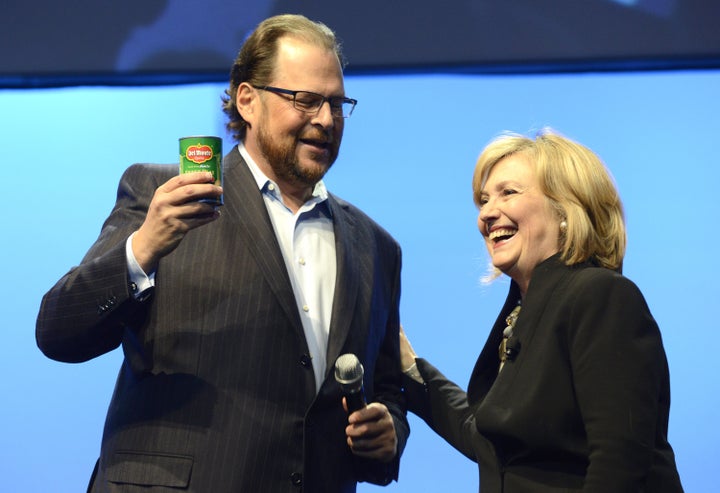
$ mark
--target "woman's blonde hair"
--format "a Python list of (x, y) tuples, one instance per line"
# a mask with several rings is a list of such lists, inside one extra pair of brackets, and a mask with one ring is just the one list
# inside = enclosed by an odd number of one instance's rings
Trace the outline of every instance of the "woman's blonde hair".
[(560, 220), (564, 222), (559, 240), (561, 258), (568, 266), (592, 259), (601, 266), (616, 270), (621, 269), (626, 247), (626, 233), (623, 208), (617, 189), (609, 172), (598, 156), (588, 148), (561, 135), (546, 127), (537, 133), (535, 139), (512, 133), (506, 133), (495, 139), (482, 151), (475, 168), (472, 184), (475, 204), (479, 206), (481, 192), (493, 167), (504, 158), (517, 153), (524, 155), (534, 167), (543, 193), (550, 201), (557, 212)]

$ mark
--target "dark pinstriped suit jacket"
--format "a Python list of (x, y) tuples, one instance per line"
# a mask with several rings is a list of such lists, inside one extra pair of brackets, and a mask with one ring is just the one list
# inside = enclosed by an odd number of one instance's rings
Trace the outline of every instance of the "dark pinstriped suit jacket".
[(399, 245), (379, 226), (353, 206), (331, 195), (328, 202), (334, 221), (337, 252), (337, 278), (327, 356), (328, 373), (317, 397), (311, 363), (287, 270), (261, 195), (236, 147), (224, 159), (225, 204), (219, 220), (190, 232), (176, 250), (160, 261), (153, 297), (143, 302), (135, 301), (128, 285), (125, 250), (126, 238), (142, 224), (153, 191), (178, 171), (176, 166), (134, 165), (124, 173), (119, 187), (117, 202), (98, 239), (79, 266), (72, 269), (43, 298), (36, 329), (37, 344), (47, 356), (61, 361), (82, 362), (122, 346), (124, 357), (106, 419), (101, 454), (90, 491), (136, 493), (154, 485), (153, 492), (188, 491), (198, 493), (249, 492), (352, 492), (358, 480), (386, 484), (397, 477), (398, 460), (388, 464), (354, 458), (346, 444), (344, 430), (348, 419), (341, 406), (341, 392), (331, 373), (336, 357), (343, 353), (356, 353), (365, 367), (365, 390), (369, 400), (384, 402), (393, 414), (401, 452), (409, 433), (400, 386), (398, 340), (401, 255)]

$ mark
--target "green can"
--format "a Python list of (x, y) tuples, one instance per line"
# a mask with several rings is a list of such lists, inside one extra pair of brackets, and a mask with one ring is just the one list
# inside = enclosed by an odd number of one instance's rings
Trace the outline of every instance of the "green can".
[[(180, 174), (193, 172), (210, 171), (213, 175), (216, 185), (222, 186), (222, 139), (215, 136), (193, 136), (189, 137), (179, 138), (180, 162), (179, 170)], [(223, 205), (223, 198), (221, 195), (217, 200), (213, 199), (202, 199), (202, 201), (210, 204), (219, 205)]]

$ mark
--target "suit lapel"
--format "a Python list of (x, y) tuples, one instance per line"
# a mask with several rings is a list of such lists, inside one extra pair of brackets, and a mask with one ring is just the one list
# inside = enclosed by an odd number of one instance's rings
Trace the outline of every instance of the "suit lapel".
[(264, 274), (280, 305), (291, 322), (305, 339), (291, 284), (287, 270), (274, 230), (261, 194), (251, 173), (236, 147), (224, 157), (224, 211), (233, 227), (232, 234), (245, 239), (249, 250)]
[(365, 243), (358, 235), (355, 218), (348, 213), (345, 207), (330, 194), (328, 200), (334, 223), (337, 266), (337, 272), (327, 352), (327, 364), (328, 372), (333, 370), (335, 361), (341, 353), (355, 317), (356, 307), (360, 286), (361, 272), (366, 271), (371, 267), (367, 265), (366, 257), (358, 253), (357, 245)]
[[(255, 258), (288, 318), (297, 329), (304, 342), (304, 333), (287, 269), (263, 200), (249, 169), (235, 147), (224, 159), (224, 183), (225, 203), (223, 212), (232, 226), (231, 234), (246, 238), (248, 249)], [(333, 218), (336, 250), (337, 273), (327, 351), (327, 376), (334, 368), (334, 362), (341, 353), (353, 323), (356, 319), (357, 302), (361, 287), (362, 273), (372, 271), (372, 256), (362, 255), (356, 245), (367, 243), (359, 235), (356, 220), (334, 196), (330, 195), (327, 202)], [(361, 289), (372, 289), (368, 286)]]

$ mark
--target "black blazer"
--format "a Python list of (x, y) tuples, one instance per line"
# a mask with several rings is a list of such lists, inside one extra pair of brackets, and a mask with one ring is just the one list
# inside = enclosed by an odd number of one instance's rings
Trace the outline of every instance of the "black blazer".
[(479, 464), (481, 493), (549, 493), (553, 492), (616, 493), (680, 493), (682, 489), (667, 436), (670, 397), (668, 368), (660, 333), (640, 291), (631, 281), (616, 272), (586, 264), (568, 268), (555, 256), (536, 266), (514, 330), (520, 350), (498, 375), (498, 350), (506, 317), (520, 298), (517, 285), (513, 282), (505, 304), (480, 355), (469, 382), (467, 394), (423, 360), (417, 361), (427, 387), (407, 381), (408, 406), (451, 444)]
[(141, 225), (154, 190), (177, 172), (177, 166), (132, 165), (122, 177), (115, 206), (100, 235), (79, 266), (72, 269), (44, 296), (37, 321), (36, 335), (39, 348), (52, 359), (71, 362), (85, 361), (122, 346), (124, 357), (106, 419), (101, 454), (90, 491), (134, 493), (155, 485), (154, 491), (229, 492), (353, 492), (357, 480), (385, 484), (397, 478), (398, 459), (389, 464), (355, 458), (347, 446), (344, 429), (348, 419), (341, 405), (341, 391), (331, 374), (336, 357), (348, 351), (357, 354), (365, 369), (365, 391), (369, 399), (386, 404), (394, 419), (401, 453), (409, 432), (401, 386), (398, 342), (401, 251), (391, 236), (355, 207), (331, 195), (328, 202), (334, 223), (337, 253), (337, 278), (327, 356), (328, 372), (317, 396), (309, 354), (286, 267), (259, 189), (236, 147), (224, 159), (225, 204), (219, 220), (188, 233), (177, 249), (159, 262), (153, 296), (145, 302), (136, 302), (128, 285), (125, 249), (126, 238)]

